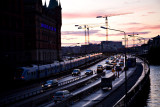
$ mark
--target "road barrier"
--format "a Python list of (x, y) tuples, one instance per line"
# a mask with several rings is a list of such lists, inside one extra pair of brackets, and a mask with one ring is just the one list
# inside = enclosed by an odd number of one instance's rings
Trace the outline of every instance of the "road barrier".
[(143, 73), (142, 74), (134, 86), (127, 92), (127, 96), (125, 95), (112, 107), (126, 107), (130, 106), (133, 102), (134, 100), (135, 102), (136, 97), (139, 93), (139, 92), (143, 90), (143, 88), (147, 82), (149, 78), (150, 72), (149, 63), (146, 59), (145, 61), (144, 58), (138, 57), (139, 58), (145, 62), (144, 64), (148, 66), (143, 66), (146, 68), (143, 68)]

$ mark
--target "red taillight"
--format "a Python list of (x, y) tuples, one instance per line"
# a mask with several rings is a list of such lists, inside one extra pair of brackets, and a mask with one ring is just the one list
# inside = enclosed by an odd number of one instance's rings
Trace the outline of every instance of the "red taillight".
[(53, 97), (54, 99), (54, 96)]
[(20, 77), (23, 79), (24, 79), (24, 76)]
[(63, 96), (62, 96), (63, 98), (65, 97)]

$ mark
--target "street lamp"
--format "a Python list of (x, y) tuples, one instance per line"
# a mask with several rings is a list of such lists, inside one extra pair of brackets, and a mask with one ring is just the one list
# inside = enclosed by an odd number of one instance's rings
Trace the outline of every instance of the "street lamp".
[[(135, 36), (135, 35), (134, 31), (133, 34), (134, 35), (128, 35), (129, 37), (133, 37), (133, 46), (134, 48), (135, 41), (135, 37), (137, 37), (139, 36)], [(138, 34), (136, 34), (136, 35), (140, 35)]]
[[(108, 26), (108, 16), (103, 16), (105, 17), (101, 16), (97, 16), (96, 18), (105, 18), (105, 20), (106, 28), (107, 28), (109, 27)], [(108, 41), (108, 30), (109, 29), (106, 29), (106, 37), (106, 41)]]
[(113, 30), (114, 31), (123, 32), (124, 33), (125, 47), (125, 65), (124, 69), (125, 73), (125, 96), (126, 94), (125, 101), (125, 106), (128, 106), (126, 105), (127, 103), (127, 77), (126, 66), (127, 68), (126, 64), (127, 66), (126, 61), (126, 42), (127, 38), (126, 40), (126, 35), (125, 31), (114, 29), (108, 28), (101, 26), (101, 28), (106, 29)]
[[(128, 38), (126, 38), (126, 43), (127, 41), (126, 45), (126, 48), (128, 48)], [(124, 39), (125, 41), (125, 38), (121, 38)]]
[[(145, 55), (145, 47), (140, 46), (142, 47), (142, 55)], [(145, 66), (145, 56), (143, 57), (144, 67), (144, 72), (146, 75)], [(139, 37), (138, 39), (141, 43), (141, 39), (143, 39), (144, 40), (144, 44), (145, 44), (145, 38), (141, 37)]]
[[(78, 27), (78, 29), (85, 29), (85, 46), (87, 44), (87, 39), (86, 39), (86, 32), (88, 30), (88, 32), (89, 32), (89, 29), (88, 29), (89, 28), (88, 25), (83, 25), (83, 27), (81, 25), (75, 25), (75, 27)], [(89, 33), (88, 33), (89, 34)], [(89, 36), (89, 35), (88, 36)]]

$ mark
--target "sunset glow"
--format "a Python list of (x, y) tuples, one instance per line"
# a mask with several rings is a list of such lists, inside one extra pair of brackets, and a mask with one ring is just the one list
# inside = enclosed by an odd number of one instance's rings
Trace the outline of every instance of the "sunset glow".
[[(111, 0), (113, 1), (107, 0), (61, 0), (62, 10), (62, 46), (70, 45), (75, 43), (79, 43), (84, 44), (85, 40), (84, 39), (84, 29), (79, 29), (75, 26), (76, 24), (80, 25), (84, 25), (84, 24), (88, 25), (93, 24), (101, 26), (101, 25), (105, 25), (105, 19), (103, 18), (95, 18), (98, 16), (110, 16), (112, 17), (108, 17), (108, 23), (110, 28), (122, 30), (126, 32), (127, 34), (131, 34), (134, 32), (138, 33), (140, 37), (143, 37), (148, 39), (157, 36), (160, 32), (160, 5), (159, 7), (160, 1), (158, 0)], [(101, 41), (105, 41), (106, 36), (105, 38), (106, 33), (105, 29), (101, 29), (100, 27), (95, 27), (90, 29), (90, 42), (93, 43), (98, 43)], [(108, 40), (118, 41), (122, 41), (123, 35), (123, 33), (113, 31), (109, 31), (108, 34)], [(129, 44), (133, 44), (130, 41)], [(131, 39), (132, 41), (132, 38), (128, 38)]]

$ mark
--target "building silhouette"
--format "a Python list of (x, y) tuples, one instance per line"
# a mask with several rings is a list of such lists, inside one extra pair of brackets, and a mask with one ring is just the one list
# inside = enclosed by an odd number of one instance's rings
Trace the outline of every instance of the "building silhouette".
[(9, 78), (13, 75), (13, 68), (20, 65), (25, 62), (24, 43), (24, 7), (23, 0), (4, 0), (4, 1), (0, 3), (0, 17), (1, 15), (0, 22), (0, 62), (1, 74), (0, 79), (6, 78), (5, 79), (5, 80)]
[(14, 71), (17, 67), (22, 66), (26, 66), (34, 64), (45, 64), (54, 62), (54, 60), (59, 60), (61, 57), (61, 28), (62, 22), (61, 3), (56, 0), (50, 0), (49, 6), (47, 8), (46, 3), (45, 3), (44, 7), (42, 4), (42, 0), (4, 0), (4, 1), (0, 3), (0, 13), (1, 17), (0, 24), (0, 33), (1, 37), (0, 42), (0, 65), (1, 69), (6, 69), (4, 70), (6, 71), (2, 73), (4, 74), (12, 76), (14, 75)]
[(59, 60), (60, 59), (61, 41), (61, 27), (62, 23), (61, 10), (61, 3), (56, 0), (50, 0), (49, 6), (47, 8), (46, 4), (46, 2), (44, 6), (42, 6), (42, 1), (40, 0), (24, 0), (24, 25), (25, 31), (24, 29), (25, 43), (25, 54), (27, 58), (27, 63), (30, 64), (44, 64), (51, 63), (55, 60)]

